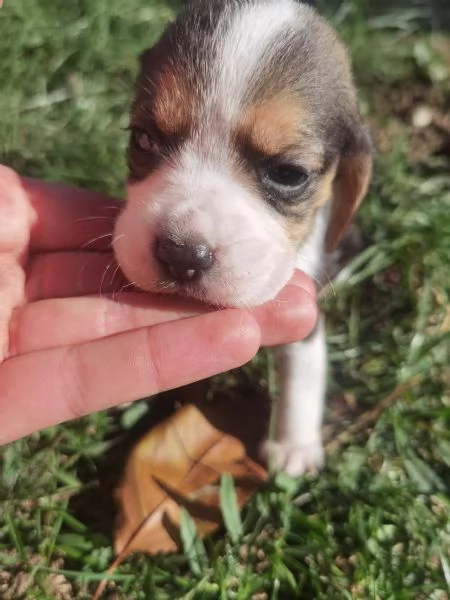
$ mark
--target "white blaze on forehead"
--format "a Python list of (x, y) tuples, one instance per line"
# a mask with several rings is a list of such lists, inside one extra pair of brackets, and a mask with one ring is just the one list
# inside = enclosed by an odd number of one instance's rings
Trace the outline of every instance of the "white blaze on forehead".
[(278, 42), (283, 42), (288, 31), (299, 27), (298, 12), (298, 4), (293, 0), (280, 0), (276, 2), (265, 0), (259, 0), (243, 5), (233, 13), (231, 23), (225, 31), (223, 44), (217, 55), (217, 91), (220, 97), (226, 99), (227, 110), (232, 113), (228, 116), (233, 117), (240, 107), (241, 102), (255, 73), (260, 69), (263, 62), (271, 57), (271, 50), (276, 50)]

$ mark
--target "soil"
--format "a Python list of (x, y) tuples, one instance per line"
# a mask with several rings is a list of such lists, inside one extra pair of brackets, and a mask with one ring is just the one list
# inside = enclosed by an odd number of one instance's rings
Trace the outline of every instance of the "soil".
[(393, 141), (400, 135), (406, 135), (408, 140), (407, 153), (413, 163), (426, 163), (431, 157), (445, 156), (450, 158), (450, 94), (442, 87), (434, 85), (430, 82), (417, 80), (401, 80), (392, 83), (378, 82), (372, 87), (373, 91), (370, 98), (371, 108), (371, 113), (368, 118), (377, 149), (382, 153), (387, 153), (392, 147)]

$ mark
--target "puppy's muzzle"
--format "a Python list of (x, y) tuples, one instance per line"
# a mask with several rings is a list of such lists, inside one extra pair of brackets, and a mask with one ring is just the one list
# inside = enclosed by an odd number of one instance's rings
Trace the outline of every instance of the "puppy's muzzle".
[(188, 240), (176, 240), (169, 236), (163, 236), (158, 238), (156, 245), (156, 257), (163, 271), (172, 279), (178, 283), (185, 283), (199, 280), (206, 272), (210, 270), (214, 263), (214, 255), (212, 249), (204, 239)]

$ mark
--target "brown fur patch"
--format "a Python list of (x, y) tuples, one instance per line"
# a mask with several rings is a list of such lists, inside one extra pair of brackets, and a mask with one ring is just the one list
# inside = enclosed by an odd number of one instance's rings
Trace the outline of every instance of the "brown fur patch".
[(287, 217), (281, 217), (285, 231), (293, 249), (297, 250), (305, 239), (310, 231), (313, 220), (316, 210), (311, 210), (305, 218), (301, 219), (295, 219)]
[(181, 73), (170, 69), (165, 69), (158, 76), (155, 86), (156, 91), (153, 106), (153, 115), (154, 123), (158, 130), (165, 135), (169, 136), (180, 135), (187, 135), (191, 129), (193, 114), (193, 107), (196, 101), (195, 93), (188, 81)]
[(302, 163), (307, 170), (319, 170), (322, 165), (322, 157), (319, 145), (317, 148), (311, 147), (311, 141), (308, 137), (307, 130), (312, 119), (306, 108), (302, 107), (298, 97), (281, 96), (250, 107), (245, 112), (236, 129), (236, 136), (238, 140), (249, 148), (256, 154), (264, 156), (276, 156), (294, 150), (302, 156)]
[(314, 194), (308, 201), (308, 210), (303, 213), (301, 219), (298, 215), (286, 216), (282, 217), (284, 226), (286, 233), (294, 248), (298, 248), (305, 239), (311, 229), (313, 219), (319, 209), (323, 207), (331, 199), (333, 192), (333, 183), (335, 178), (337, 167), (336, 163), (331, 166), (321, 178)]

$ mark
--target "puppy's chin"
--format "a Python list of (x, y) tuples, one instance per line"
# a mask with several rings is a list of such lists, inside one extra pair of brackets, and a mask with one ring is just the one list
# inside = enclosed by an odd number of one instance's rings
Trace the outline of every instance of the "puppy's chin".
[(289, 280), (293, 272), (293, 268), (286, 270), (285, 275), (281, 281), (279, 277), (268, 277), (266, 281), (262, 281), (261, 289), (255, 290), (250, 286), (240, 286), (236, 284), (224, 282), (220, 285), (204, 280), (194, 283), (181, 285), (161, 276), (155, 264), (148, 264), (141, 270), (133, 268), (128, 271), (126, 266), (121, 262), (121, 267), (126, 277), (139, 287), (143, 291), (155, 294), (175, 295), (181, 298), (185, 298), (220, 308), (248, 308), (261, 305), (273, 299)]
[[(295, 262), (295, 251), (290, 245), (280, 224), (258, 203), (247, 197), (244, 189), (231, 179), (225, 182), (221, 178), (210, 173), (206, 179), (208, 184), (205, 190), (199, 184), (194, 202), (180, 200), (179, 192), (182, 198), (191, 196), (176, 188), (175, 193), (164, 178), (151, 176), (146, 180), (129, 186), (127, 204), (117, 221), (113, 245), (118, 263), (128, 280), (144, 291), (161, 294), (172, 294), (193, 299), (219, 307), (248, 307), (260, 305), (274, 298), (292, 276)], [(173, 279), (158, 259), (155, 250), (158, 238), (169, 226), (181, 238), (191, 232), (198, 234), (213, 248), (214, 262), (210, 268), (191, 281), (180, 282)], [(221, 190), (226, 190), (226, 203), (221, 195)], [(211, 194), (212, 185), (215, 193)]]

